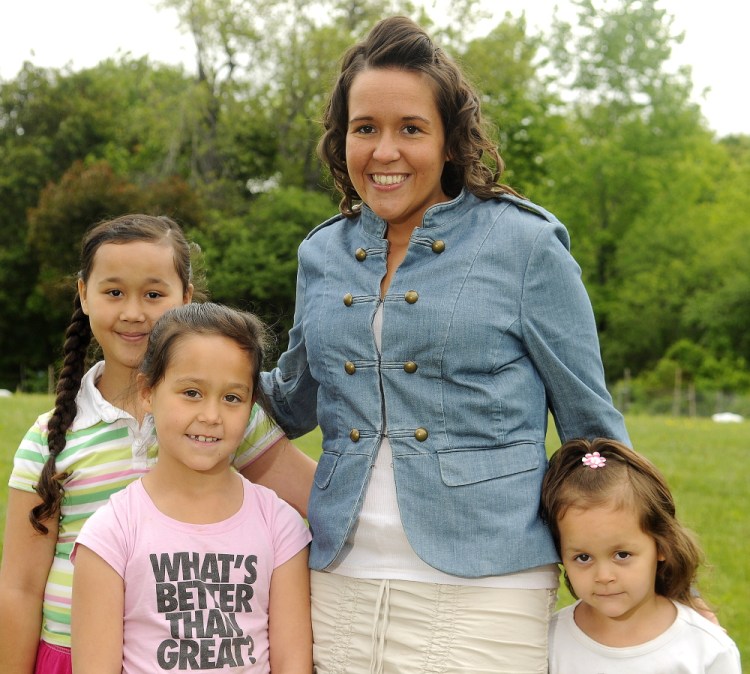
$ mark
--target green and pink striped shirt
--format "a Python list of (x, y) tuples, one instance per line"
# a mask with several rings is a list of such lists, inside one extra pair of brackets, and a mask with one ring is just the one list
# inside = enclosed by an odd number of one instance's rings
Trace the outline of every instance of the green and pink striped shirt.
[[(148, 414), (141, 425), (129, 414), (112, 405), (103, 398), (95, 385), (105, 364), (99, 361), (84, 377), (77, 398), (78, 414), (67, 434), (66, 448), (56, 459), (57, 471), (68, 473), (54, 558), (45, 589), (41, 638), (54, 645), (70, 647), (70, 614), (73, 568), (69, 556), (81, 527), (94, 512), (106, 503), (111, 495), (145, 474), (156, 459), (157, 447), (152, 419)], [(47, 443), (47, 423), (51, 412), (40, 416), (24, 437), (15, 455), (14, 466), (9, 482), (11, 488), (32, 492), (49, 454)], [(253, 410), (243, 443), (238, 449), (234, 461), (235, 468), (241, 471), (283, 436), (283, 432), (268, 419), (256, 404)]]

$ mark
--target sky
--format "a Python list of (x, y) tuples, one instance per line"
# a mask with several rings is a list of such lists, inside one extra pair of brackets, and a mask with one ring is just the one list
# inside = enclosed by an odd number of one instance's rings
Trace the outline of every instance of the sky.
[[(172, 64), (182, 63), (192, 71), (194, 65), (192, 39), (180, 32), (174, 9), (158, 9), (155, 0), (5, 0), (0, 27), (0, 79), (9, 80), (15, 77), (26, 59), (38, 66), (60, 68), (69, 65), (75, 69), (93, 66), (104, 59), (128, 54), (134, 57), (148, 56), (153, 61)], [(712, 0), (708, 3), (691, 0), (661, 0), (660, 5), (675, 17), (674, 29), (685, 32), (685, 42), (674, 47), (672, 60), (675, 65), (691, 65), (694, 88), (693, 99), (699, 104), (710, 128), (720, 136), (736, 133), (750, 134), (750, 35), (750, 3), (742, 0)], [(530, 32), (546, 31), (549, 26), (553, 7), (557, 4), (563, 17), (569, 19), (575, 17), (570, 0), (482, 0), (483, 6), (492, 9), (494, 18), (486, 24), (488, 29), (495, 25), (508, 10), (515, 16), (525, 11)]]

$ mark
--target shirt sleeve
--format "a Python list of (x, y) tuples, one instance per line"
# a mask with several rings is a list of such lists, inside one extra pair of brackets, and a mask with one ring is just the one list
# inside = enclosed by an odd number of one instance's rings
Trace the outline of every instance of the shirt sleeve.
[(131, 536), (132, 528), (128, 526), (127, 517), (123, 516), (124, 509), (118, 507), (119, 502), (125, 500), (127, 489), (115, 495), (103, 506), (93, 513), (83, 526), (77, 538), (69, 559), (74, 564), (77, 551), (80, 545), (86, 546), (111, 566), (124, 579), (128, 556), (127, 547)]
[(582, 280), (579, 267), (566, 247), (567, 233), (561, 224), (556, 223), (542, 229), (535, 241), (524, 276), (522, 302), (522, 327), (527, 348), (544, 383), (561, 442), (576, 438), (608, 437), (630, 444), (622, 415), (614, 407), (606, 385), (593, 309)]
[(259, 497), (263, 503), (263, 508), (268, 514), (267, 516), (272, 524), (271, 529), (273, 539), (274, 557), (274, 569), (286, 562), (307, 546), (311, 539), (310, 531), (297, 511), (283, 501), (272, 491), (257, 485), (252, 485), (258, 492)]
[(304, 327), (306, 311), (306, 297), (307, 281), (305, 273), (303, 252), (307, 242), (303, 242), (299, 249), (297, 278), (293, 326), (289, 333), (289, 341), (287, 349), (279, 359), (278, 365), (273, 371), (261, 373), (261, 384), (268, 399), (273, 408), (274, 415), (289, 437), (293, 439), (305, 434), (317, 426), (317, 404), (318, 382), (312, 377), (308, 360)]
[(248, 466), (284, 436), (283, 430), (269, 418), (261, 407), (255, 404), (242, 442), (236, 451), (233, 465), (240, 472)]
[(740, 657), (738, 648), (732, 643), (726, 650), (718, 654), (716, 658), (705, 669), (706, 674), (742, 674)]
[(40, 416), (24, 436), (14, 456), (13, 468), (8, 482), (9, 487), (28, 492), (33, 492), (39, 481), (40, 475), (49, 455), (47, 443), (47, 422), (50, 412)]

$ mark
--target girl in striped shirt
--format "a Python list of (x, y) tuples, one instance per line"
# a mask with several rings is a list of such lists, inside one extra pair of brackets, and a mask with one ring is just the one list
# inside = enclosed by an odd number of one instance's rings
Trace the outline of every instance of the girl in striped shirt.
[[(195, 292), (191, 261), (193, 248), (178, 225), (166, 217), (128, 215), (95, 225), (84, 238), (72, 320), (66, 332), (63, 367), (60, 375), (54, 409), (40, 416), (25, 436), (17, 452), (10, 481), (2, 565), (0, 569), (0, 670), (5, 674), (70, 672), (70, 611), (73, 568), (68, 557), (83, 524), (113, 494), (143, 475), (155, 461), (157, 448), (151, 417), (146, 415), (135, 393), (133, 378), (143, 356), (151, 327), (166, 310), (192, 301)], [(235, 455), (234, 466), (248, 478), (272, 488), (304, 515), (315, 463), (293, 447), (258, 407), (254, 407), (242, 444)], [(85, 359), (93, 336), (104, 357), (85, 373)]]

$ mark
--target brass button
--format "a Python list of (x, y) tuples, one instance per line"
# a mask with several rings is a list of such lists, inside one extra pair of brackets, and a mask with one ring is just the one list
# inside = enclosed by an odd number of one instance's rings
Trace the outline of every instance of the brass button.
[(352, 305), (353, 301), (353, 297), (351, 293), (346, 293), (343, 298), (344, 305), (348, 307)]
[(433, 253), (439, 254), (445, 251), (445, 242), (442, 240), (435, 240), (431, 246)]
[(405, 301), (410, 304), (415, 304), (418, 300), (419, 296), (417, 292), (413, 290), (412, 290), (405, 292)]
[(356, 368), (355, 364), (348, 360), (345, 364), (345, 370), (347, 374), (352, 375), (356, 372)]
[(360, 433), (358, 429), (352, 429), (350, 432), (349, 436), (351, 440), (355, 443), (359, 441), (360, 437)]
[(414, 433), (415, 439), (420, 442), (424, 442), (428, 437), (428, 431), (423, 428), (417, 428)]
[(405, 361), (403, 368), (405, 372), (411, 374), (417, 371), (418, 367), (416, 363), (412, 361), (407, 361), (406, 363)]
[(367, 253), (364, 248), (359, 247), (355, 252), (355, 257), (358, 261), (362, 262), (363, 261), (367, 258)]

